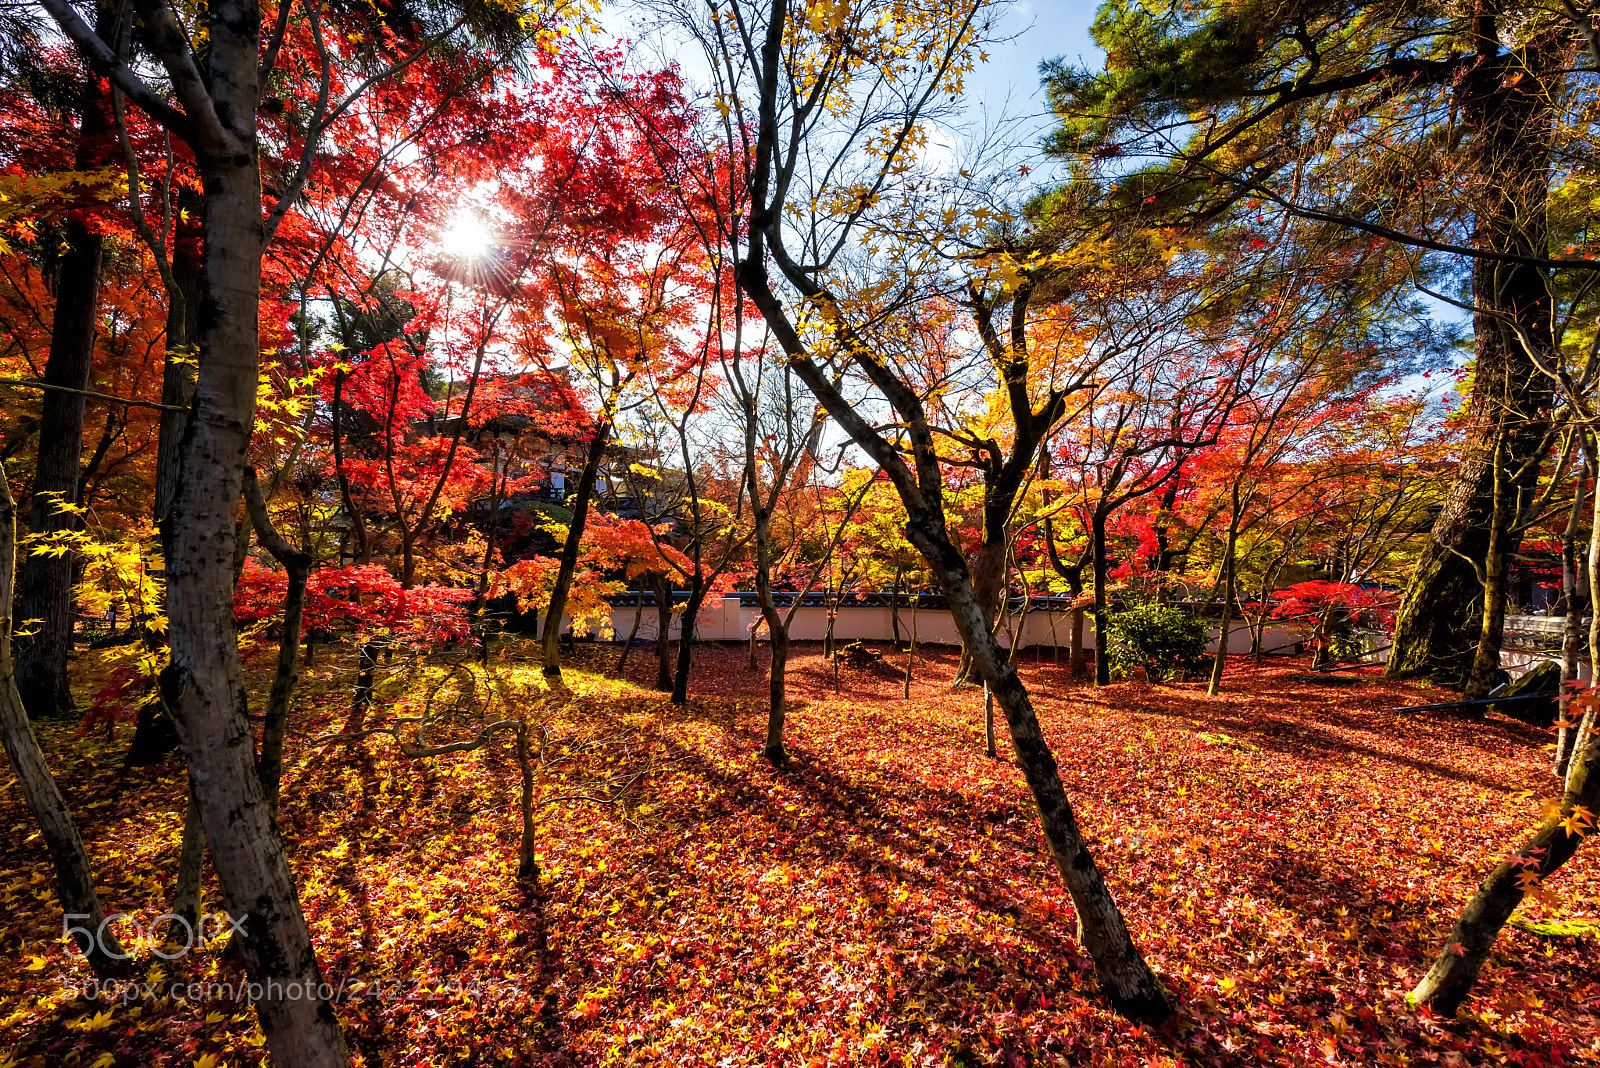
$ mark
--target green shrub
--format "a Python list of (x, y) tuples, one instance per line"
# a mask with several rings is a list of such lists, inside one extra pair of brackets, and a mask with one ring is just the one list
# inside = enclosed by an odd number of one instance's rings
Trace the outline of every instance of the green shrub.
[(1126, 678), (1135, 668), (1144, 667), (1147, 678), (1153, 682), (1164, 681), (1179, 672), (1197, 671), (1203, 666), (1207, 632), (1205, 623), (1174, 607), (1152, 603), (1134, 606), (1109, 618), (1107, 627), (1108, 664), (1113, 677)]

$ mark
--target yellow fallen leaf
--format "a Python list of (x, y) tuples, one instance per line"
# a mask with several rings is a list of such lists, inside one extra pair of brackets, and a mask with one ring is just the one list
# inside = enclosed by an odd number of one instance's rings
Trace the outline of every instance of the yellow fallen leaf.
[(112, 1023), (113, 1009), (108, 1009), (89, 1018), (81, 1019), (70, 1026), (82, 1031), (97, 1031), (107, 1027)]

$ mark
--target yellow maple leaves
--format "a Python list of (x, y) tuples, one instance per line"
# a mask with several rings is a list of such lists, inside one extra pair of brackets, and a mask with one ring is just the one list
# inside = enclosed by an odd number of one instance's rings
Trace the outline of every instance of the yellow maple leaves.
[(1574, 805), (1571, 812), (1566, 815), (1559, 822), (1568, 835), (1581, 837), (1586, 835), (1594, 829), (1596, 822), (1595, 813), (1581, 805)]
[(852, 12), (851, 0), (820, 0), (810, 6), (807, 12), (807, 25), (815, 33), (836, 32), (843, 29), (849, 20)]

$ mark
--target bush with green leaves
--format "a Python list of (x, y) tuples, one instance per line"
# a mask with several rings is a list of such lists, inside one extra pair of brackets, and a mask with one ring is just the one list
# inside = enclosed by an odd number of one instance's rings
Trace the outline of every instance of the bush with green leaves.
[(1134, 606), (1110, 617), (1107, 627), (1109, 669), (1114, 677), (1125, 678), (1137, 668), (1144, 668), (1147, 679), (1153, 682), (1165, 681), (1176, 673), (1200, 670), (1204, 664), (1207, 629), (1204, 622), (1171, 605), (1148, 603)]

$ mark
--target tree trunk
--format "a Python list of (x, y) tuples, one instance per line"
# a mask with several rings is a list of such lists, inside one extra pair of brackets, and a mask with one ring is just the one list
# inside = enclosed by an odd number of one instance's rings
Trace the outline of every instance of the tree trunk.
[(227, 911), (242, 932), (233, 939), (261, 996), (254, 1004), (275, 1064), (298, 1067), (349, 1064), (336, 1016), (328, 999), (282, 842), (275, 829), (256, 765), (234, 620), (232, 561), (234, 523), (254, 416), (260, 357), (259, 302), (263, 233), (256, 129), (259, 12), (250, 0), (232, 0), (211, 10), (206, 61), (222, 130), (215, 144), (195, 152), (202, 178), (204, 250), (198, 317), (199, 364), (192, 416), (180, 447), (178, 484), (171, 507), (172, 551), (168, 560), (170, 663), (161, 674), (161, 692), (176, 721), (188, 760), (189, 775)]
[[(1483, 566), (1489, 549), (1497, 450), (1504, 444), (1506, 468), (1520, 474), (1506, 490), (1512, 500), (1538, 481), (1537, 459), (1548, 420), (1551, 384), (1536, 368), (1506, 317), (1512, 320), (1542, 354), (1552, 352), (1549, 296), (1545, 269), (1533, 265), (1475, 260), (1472, 266), (1476, 373), (1465, 426), (1471, 435), (1450, 490), (1398, 611), (1388, 673), (1392, 677), (1422, 675), (1439, 685), (1460, 688), (1466, 683), (1486, 615), (1475, 570), (1459, 553)], [(1550, 96), (1547, 72), (1554, 63), (1554, 45), (1538, 43), (1522, 53), (1500, 52), (1491, 20), (1480, 45), (1484, 61), (1462, 78), (1457, 89), (1470, 164), (1484, 178), (1473, 238), (1476, 248), (1540, 257), (1547, 255), (1546, 205), (1549, 183)], [(1517, 552), (1519, 536), (1507, 536), (1497, 550), (1500, 556)], [(1496, 561), (1495, 573), (1505, 576), (1504, 561)]]
[(542, 672), (546, 678), (559, 679), (561, 675), (559, 643), (563, 618), (580, 551), (580, 545), (600, 466), (611, 430), (610, 422), (602, 421), (593, 431), (574, 498), (568, 498), (572, 508), (572, 518), (562, 550), (558, 572), (548, 608), (543, 644)]
[(1108, 610), (1108, 562), (1106, 556), (1105, 516), (1097, 512), (1091, 517), (1091, 533), (1093, 557), (1092, 565), (1094, 601), (1095, 641), (1095, 681), (1097, 686), (1105, 686), (1111, 682), (1109, 658), (1107, 654)]
[(1565, 777), (1570, 761), (1572, 733), (1568, 726), (1573, 690), (1579, 677), (1579, 663), (1582, 639), (1582, 613), (1579, 589), (1579, 559), (1577, 539), (1587, 501), (1589, 481), (1594, 472), (1595, 456), (1589, 452), (1576, 480), (1567, 522), (1562, 534), (1560, 545), (1562, 565), (1562, 599), (1564, 607), (1562, 634), (1562, 685), (1559, 699), (1558, 728), (1552, 773), (1558, 777)]
[(1237, 546), (1239, 518), (1238, 502), (1236, 494), (1233, 513), (1230, 520), (1222, 569), (1222, 611), (1217, 650), (1208, 681), (1207, 696), (1217, 696), (1220, 692), (1221, 681), (1224, 673), (1229, 644), (1232, 619), (1235, 562)]
[(891, 598), (891, 617), (892, 639), (896, 649), (900, 646), (899, 598), (901, 581), (903, 571), (901, 565), (897, 563), (892, 585)]
[(788, 758), (784, 743), (784, 733), (786, 717), (786, 671), (789, 642), (788, 628), (780, 621), (773, 623), (778, 614), (774, 610), (768, 618), (771, 658), (769, 669), (769, 710), (766, 735), (762, 756), (775, 765), (783, 764)]
[(188, 789), (184, 823), (181, 836), (179, 859), (174, 881), (172, 913), (187, 922), (194, 929), (201, 914), (201, 887), (205, 848), (205, 838), (194, 790), (191, 784)]
[(652, 588), (656, 600), (658, 631), (656, 643), (657, 673), (655, 689), (661, 692), (670, 692), (672, 688), (672, 661), (669, 634), (673, 617), (671, 589), (664, 576), (653, 581)]
[(271, 816), (276, 821), (281, 779), (283, 746), (291, 697), (298, 678), (298, 658), (309, 570), (314, 561), (310, 555), (296, 549), (276, 532), (267, 511), (266, 502), (253, 469), (246, 469), (244, 494), (250, 519), (261, 543), (285, 569), (288, 577), (278, 659), (266, 710), (258, 769)]
[(1073, 608), (1071, 612), (1070, 639), (1069, 672), (1072, 677), (1082, 677), (1087, 670), (1084, 636), (1085, 613), (1082, 608)]
[(986, 756), (992, 759), (998, 759), (994, 715), (994, 699), (987, 683), (984, 684), (984, 704), (985, 726)]
[(673, 704), (682, 705), (687, 699), (689, 677), (692, 663), (692, 636), (699, 610), (709, 586), (698, 584), (692, 588), (680, 630), (675, 671), (672, 681), (671, 700)]
[[(1513, 508), (1508, 508), (1505, 499), (1508, 489), (1504, 468), (1503, 448), (1496, 447), (1493, 458), (1493, 505), (1490, 511), (1488, 541), (1483, 564), (1482, 599), (1482, 617), (1473, 659), (1463, 694), (1464, 699), (1473, 700), (1485, 697), (1493, 687), (1496, 674), (1499, 670), (1504, 618), (1506, 612), (1508, 579), (1507, 556), (1504, 545), (1510, 536), (1507, 527), (1511, 525)], [(1483, 706), (1475, 706), (1475, 716), (1484, 716)]]
[(631, 628), (618, 659), (615, 670), (619, 678), (624, 678), (626, 665), (642, 621), (643, 607), (643, 591), (642, 587), (637, 593), (636, 610)]
[[(1600, 686), (1600, 523), (1593, 517), (1588, 559), (1589, 567), (1590, 614), (1589, 630), (1590, 688)], [(1566, 775), (1566, 791), (1570, 794), (1573, 790), (1577, 762), (1576, 755), (1583, 752), (1586, 746), (1594, 745), (1591, 739), (1595, 732), (1596, 705), (1586, 702), (1587, 706), (1573, 730), (1573, 738), (1570, 744), (1572, 753)], [(1597, 490), (1596, 499), (1600, 504), (1600, 490)]]
[[(154, 516), (166, 544), (170, 538), (167, 519), (177, 482), (180, 448), (188, 420), (188, 412), (171, 408), (187, 408), (192, 402), (195, 384), (195, 351), (192, 340), (197, 336), (198, 291), (201, 255), (199, 236), (191, 224), (179, 218), (173, 238), (172, 273), (177, 292), (168, 292), (168, 310), (166, 320), (166, 349), (163, 368), (162, 403), (171, 407), (161, 411), (158, 432), (156, 478), (153, 505)], [(179, 204), (190, 198), (186, 191), (179, 190)]]
[(1551, 819), (1508, 860), (1497, 865), (1465, 908), (1433, 967), (1412, 993), (1413, 1000), (1449, 1017), (1455, 1014), (1470, 993), (1501, 929), (1521, 902), (1529, 886), (1547, 878), (1573, 856), (1586, 835), (1572, 832), (1560, 821), (1571, 818), (1579, 806), (1593, 813), (1600, 808), (1600, 747), (1592, 738), (1574, 757), (1559, 817)]
[(906, 663), (903, 693), (903, 698), (909, 701), (914, 672), (914, 665), (918, 633), (918, 611), (920, 598), (912, 600), (912, 609), (910, 631), (910, 639)]
[(97, 975), (105, 978), (120, 974), (120, 964), (127, 957), (109, 926), (95, 888), (87, 851), (64, 798), (54, 780), (15, 685), (11, 654), (16, 512), (4, 471), (0, 468), (0, 738), (21, 791), (40, 832), (55, 872), (57, 893), (67, 929)]
[(499, 439), (495, 438), (491, 471), (491, 486), (489, 527), (469, 629), (478, 635), (480, 665), (488, 666), (490, 642), (488, 626), (488, 597), (491, 584), (490, 579), (501, 529), (501, 508), (510, 466), (510, 456), (506, 460), (506, 469), (502, 469)]
[(777, 611), (771, 580), (770, 514), (752, 492), (752, 506), (755, 516), (756, 593), (762, 618), (769, 630), (770, 659), (769, 666), (769, 706), (767, 727), (762, 756), (775, 766), (787, 761), (784, 740), (786, 713), (786, 674), (789, 645), (788, 621)]
[(519, 802), (522, 830), (517, 877), (517, 881), (537, 894), (539, 890), (540, 871), (536, 856), (536, 835), (537, 825), (534, 814), (535, 772), (528, 735), (529, 725), (523, 720), (516, 731), (516, 750), (521, 776), (521, 788)]
[[(365, 729), (365, 717), (371, 705), (378, 662), (378, 643), (374, 641), (362, 641), (358, 646), (358, 672), (355, 686), (352, 691), (352, 703), (350, 715), (343, 729), (345, 734), (357, 734)], [(350, 744), (355, 746), (359, 742), (353, 739)]]
[(912, 514), (906, 534), (930, 564), (948, 600), (956, 628), (1007, 721), (1016, 758), (1036, 802), (1040, 824), (1052, 856), (1074, 902), (1079, 921), (1079, 937), (1094, 962), (1097, 978), (1119, 1012), (1136, 1020), (1161, 1020), (1171, 1014), (1171, 1000), (1138, 950), (1091, 854), (1085, 845), (1059, 775), (1057, 762), (1044, 738), (1028, 695), (1015, 669), (990, 632), (960, 554), (947, 537), (942, 516)]
[[(19, 618), (31, 634), (17, 641), (15, 684), (30, 717), (69, 715), (78, 710), (70, 691), (69, 662), (73, 641), (75, 553), (24, 554), (16, 578)], [(70, 390), (85, 391), (90, 385), (95, 353), (104, 240), (91, 216), (77, 209), (68, 215), (64, 228), (64, 244), (44, 382)], [(60, 511), (62, 505), (77, 505), (87, 397), (80, 394), (47, 389), (41, 399), (37, 462), (30, 504), (29, 530), (36, 538), (79, 528), (78, 516)], [(74, 166), (80, 171), (99, 169), (109, 161), (113, 138), (109, 84), (97, 71), (87, 77), (80, 99), (80, 129)], [(96, 28), (107, 35), (115, 5), (99, 5)]]

